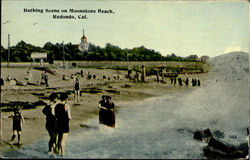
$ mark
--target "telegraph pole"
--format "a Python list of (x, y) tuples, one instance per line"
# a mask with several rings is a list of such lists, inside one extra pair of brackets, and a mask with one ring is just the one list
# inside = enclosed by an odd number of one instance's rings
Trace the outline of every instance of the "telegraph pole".
[(63, 68), (65, 68), (65, 59), (64, 46), (64, 41), (62, 42), (63, 48)]
[(7, 59), (8, 63), (7, 61), (7, 67), (9, 67), (10, 57), (10, 34), (8, 34), (8, 61)]
[(128, 73), (128, 78), (130, 78), (130, 73), (131, 73), (129, 65), (129, 61), (128, 52), (126, 52), (127, 56), (127, 61)]
[(128, 51), (126, 55), (127, 55), (127, 66), (129, 69), (129, 62)]

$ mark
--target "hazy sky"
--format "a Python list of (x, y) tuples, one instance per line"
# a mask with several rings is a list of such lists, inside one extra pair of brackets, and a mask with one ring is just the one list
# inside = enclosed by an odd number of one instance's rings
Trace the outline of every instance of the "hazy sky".
[[(132, 48), (142, 46), (158, 51), (163, 55), (174, 53), (180, 56), (187, 56), (191, 54), (196, 54), (200, 56), (207, 55), (211, 57), (235, 50), (249, 52), (249, 5), (247, 1), (240, 1), (236, 2), (224, 1), (217, 2), (177, 1), (113, 1), (115, 0), (106, 1), (47, 1), (43, 2), (39, 1), (2, 1), (2, 44), (6, 49), (8, 42), (7, 35), (11, 34), (11, 46), (15, 45), (22, 40), (33, 45), (42, 46), (47, 42), (57, 43), (68, 43), (79, 44), (82, 33), (84, 28), (88, 42), (104, 47), (107, 42), (122, 48)], [(88, 19), (78, 19), (78, 15), (85, 15), (85, 13), (45, 13), (45, 9), (78, 9), (99, 10), (97, 9), (113, 10), (115, 14), (86, 13)], [(77, 19), (53, 19), (53, 15), (74, 15)], [(38, 13), (24, 12), (24, 8), (29, 9), (35, 8), (44, 10), (44, 13), (36, 12)]]

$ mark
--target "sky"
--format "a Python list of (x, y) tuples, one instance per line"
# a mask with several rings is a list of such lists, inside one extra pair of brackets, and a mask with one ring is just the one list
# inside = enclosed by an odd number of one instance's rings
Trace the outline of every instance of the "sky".
[[(104, 0), (80, 1), (76, 0), (70, 1), (61, 1), (51, 0), (53, 1), (22, 0), (18, 1), (14, 0), (2, 0), (2, 18), (1, 43), (6, 49), (8, 45), (8, 34), (10, 34), (10, 45), (13, 46), (22, 40), (33, 45), (42, 47), (46, 42), (59, 43), (66, 43), (79, 44), (84, 30), (85, 35), (90, 43), (103, 47), (108, 43), (118, 46), (123, 49), (143, 46), (161, 53), (163, 56), (174, 53), (179, 56), (187, 56), (193, 54), (200, 56), (207, 55), (211, 57), (234, 51), (240, 51), (249, 52), (249, 5), (247, 1), (148, 1), (124, 1), (116, 0), (102, 1)], [(62, 13), (61, 9), (90, 10), (96, 10), (96, 13)], [(77, 19), (53, 19), (53, 15), (73, 15)], [(24, 9), (34, 9), (43, 9), (43, 13), (37, 12), (24, 12)], [(111, 10), (115, 13), (97, 13), (98, 9), (107, 10)], [(60, 10), (60, 13), (45, 12), (46, 9), (50, 10), (55, 9)], [(78, 19), (78, 15), (82, 16), (86, 15), (88, 19)]]

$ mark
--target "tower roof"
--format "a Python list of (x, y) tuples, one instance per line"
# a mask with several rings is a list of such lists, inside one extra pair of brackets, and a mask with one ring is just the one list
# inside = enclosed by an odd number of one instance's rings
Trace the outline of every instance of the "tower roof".
[(84, 40), (88, 40), (87, 39), (84, 33), (84, 28), (83, 30), (83, 37), (80, 39)]
[(86, 36), (84, 34), (83, 37), (80, 39), (87, 40)]

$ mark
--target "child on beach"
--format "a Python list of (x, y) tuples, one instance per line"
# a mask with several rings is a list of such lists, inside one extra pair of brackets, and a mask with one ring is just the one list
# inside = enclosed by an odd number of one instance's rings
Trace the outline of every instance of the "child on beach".
[(21, 143), (21, 138), (22, 124), (26, 123), (24, 121), (24, 119), (21, 113), (20, 109), (15, 109), (14, 112), (14, 114), (9, 116), (10, 119), (12, 116), (13, 120), (13, 135), (11, 139), (10, 144), (13, 144), (16, 136), (18, 135), (18, 143), (16, 144), (20, 145)]
[(56, 151), (56, 135), (57, 137), (56, 130), (56, 126), (55, 111), (55, 107), (58, 102), (57, 101), (59, 97), (58, 96), (56, 93), (52, 93), (49, 97), (50, 101), (50, 103), (45, 106), (42, 111), (46, 116), (46, 128), (49, 134), (50, 138), (48, 145), (49, 148), (48, 153), (51, 154), (53, 150), (55, 153)]

